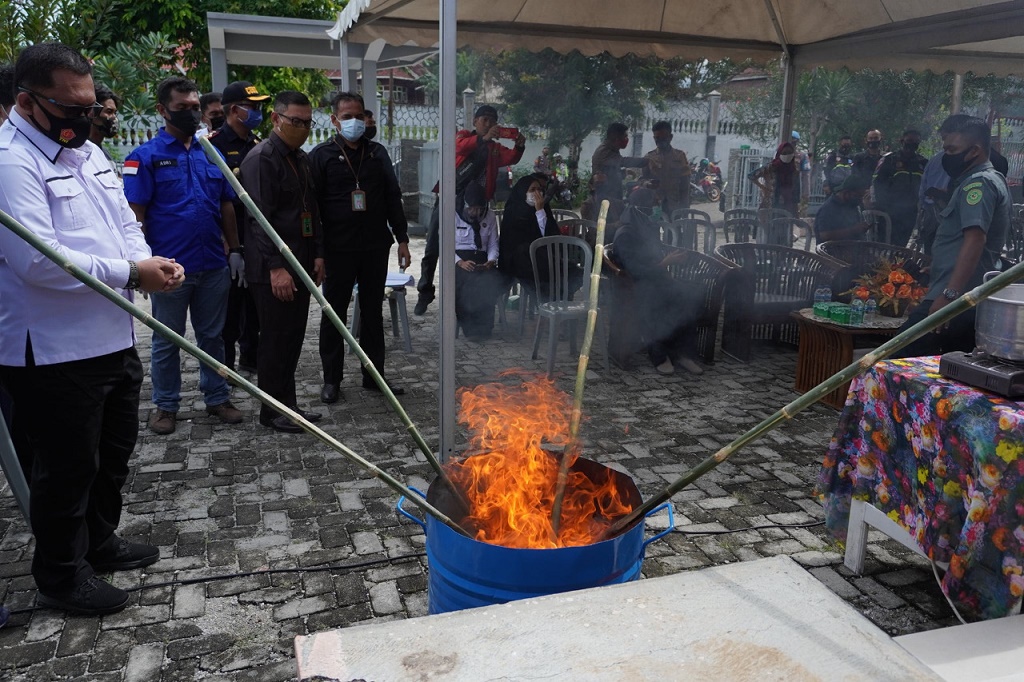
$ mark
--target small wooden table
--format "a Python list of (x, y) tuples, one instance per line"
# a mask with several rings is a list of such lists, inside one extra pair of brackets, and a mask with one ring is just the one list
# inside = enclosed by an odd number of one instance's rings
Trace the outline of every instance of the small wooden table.
[[(844, 325), (814, 317), (812, 307), (790, 313), (799, 324), (799, 345), (795, 389), (804, 394), (853, 362), (854, 337), (869, 335), (892, 337), (897, 333), (906, 318), (879, 318), (869, 325), (855, 326)], [(840, 387), (825, 396), (820, 402), (839, 410), (844, 407), (851, 382), (847, 382)]]

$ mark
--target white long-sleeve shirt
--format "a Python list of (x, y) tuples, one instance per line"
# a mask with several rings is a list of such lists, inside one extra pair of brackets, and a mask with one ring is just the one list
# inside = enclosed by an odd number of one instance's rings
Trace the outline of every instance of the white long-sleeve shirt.
[[(499, 254), (499, 245), (497, 225), (494, 212), (489, 209), (480, 221), (480, 230), (481, 246), (480, 250), (487, 251), (487, 260), (497, 262)], [(456, 212), (456, 232), (455, 247), (456, 251), (463, 250), (477, 250), (472, 227), (467, 223)], [(462, 260), (456, 255), (456, 262)]]
[[(122, 186), (100, 149), (89, 141), (80, 149), (65, 149), (45, 136), (15, 110), (0, 128), (0, 208), (57, 250), (68, 260), (113, 288), (125, 288), (129, 275), (129, 260), (142, 260), (152, 256), (139, 225), (123, 194)], [(25, 366), (26, 339), (30, 336), (35, 364), (44, 365), (96, 357), (131, 347), (135, 341), (132, 317), (63, 270), (6, 227), (0, 226), (0, 365)]]

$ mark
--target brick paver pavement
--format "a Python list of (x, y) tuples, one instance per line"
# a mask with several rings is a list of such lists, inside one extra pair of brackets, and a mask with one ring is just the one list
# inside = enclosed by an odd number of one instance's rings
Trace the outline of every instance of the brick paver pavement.
[[(198, 389), (197, 361), (185, 358), (182, 410), (176, 433), (161, 437), (146, 431), (149, 384), (144, 385), (140, 440), (125, 491), (124, 536), (158, 544), (163, 559), (149, 568), (111, 575), (114, 584), (126, 588), (272, 568), (314, 567), (395, 558), (423, 551), (424, 539), (418, 527), (396, 516), (394, 493), (309, 436), (278, 434), (257, 424), (258, 403), (236, 388), (233, 401), (248, 415), (245, 424), (227, 427), (206, 416)], [(293, 636), (366, 622), (426, 615), (426, 560), (414, 558), (357, 569), (251, 576), (134, 591), (128, 610), (102, 618), (66, 617), (63, 613), (43, 610), (15, 614), (0, 634), (0, 678), (7, 680), (289, 680), (294, 676)], [(701, 376), (656, 374), (641, 355), (632, 371), (605, 370), (601, 352), (591, 362), (583, 430), (586, 456), (627, 470), (646, 497), (794, 397), (795, 348), (758, 346), (749, 365), (722, 357)], [(822, 526), (698, 536), (675, 534), (650, 546), (643, 574), (650, 577), (779, 554), (788, 554), (836, 593), (893, 636), (951, 624), (953, 618), (924, 561), (873, 532), (864, 576), (854, 576), (842, 566), (841, 551)], [(836, 411), (817, 405), (736, 456), (674, 498), (678, 526), (684, 530), (725, 530), (768, 524), (799, 524), (823, 518), (810, 490), (837, 418)], [(299, 379), (300, 405), (324, 413), (323, 429), (413, 486), (426, 487), (431, 471), (381, 397), (360, 389), (357, 362), (352, 356), (341, 402), (330, 406), (319, 404), (318, 314), (311, 314)], [(437, 306), (422, 319), (412, 318), (413, 354), (389, 336), (387, 376), (409, 390), (402, 402), (429, 442), (437, 443)], [(29, 569), (33, 542), (4, 481), (0, 480), (0, 599), (12, 611), (32, 607), (36, 593)], [(457, 340), (457, 377), (462, 386), (485, 382), (511, 366), (543, 371), (544, 359), (530, 360), (531, 321), (522, 340), (511, 326), (486, 345)], [(575, 364), (563, 342), (559, 347), (560, 386), (571, 392)], [(148, 363), (150, 330), (140, 327), (140, 352)], [(425, 242), (412, 240), (416, 263)]]

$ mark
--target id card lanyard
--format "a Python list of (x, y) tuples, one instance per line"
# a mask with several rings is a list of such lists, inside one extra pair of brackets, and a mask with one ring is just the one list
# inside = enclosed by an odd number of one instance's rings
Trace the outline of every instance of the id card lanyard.
[(351, 194), (351, 210), (355, 212), (364, 212), (367, 210), (366, 205), (366, 192), (360, 188), (359, 181), (359, 174), (365, 155), (365, 146), (361, 146), (361, 153), (358, 169), (353, 167), (346, 151), (342, 145), (335, 140), (342, 152), (341, 156), (346, 162), (355, 177), (355, 188)]
[(301, 188), (301, 195), (302, 211), (300, 215), (301, 223), (301, 233), (304, 238), (313, 237), (313, 225), (312, 214), (308, 209), (306, 199), (308, 184), (305, 177), (300, 173), (290, 154), (285, 157), (296, 176)]

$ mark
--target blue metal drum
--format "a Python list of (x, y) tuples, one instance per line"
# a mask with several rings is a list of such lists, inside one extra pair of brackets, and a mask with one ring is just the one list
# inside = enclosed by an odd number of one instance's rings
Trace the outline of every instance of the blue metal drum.
[[(462, 536), (429, 515), (425, 524), (403, 508), (404, 497), (398, 501), (398, 511), (425, 528), (429, 571), (428, 594), (429, 613), (434, 614), (501, 603), (532, 597), (631, 581), (639, 577), (646, 547), (670, 532), (674, 525), (671, 502), (652, 510), (651, 515), (667, 507), (669, 515), (669, 528), (644, 541), (644, 521), (640, 521), (619, 536), (589, 545), (550, 549), (526, 549), (497, 546)], [(597, 469), (606, 470), (616, 477), (618, 488), (635, 507), (642, 503), (639, 491), (629, 477), (590, 460), (579, 458), (573, 468), (586, 474)], [(428, 489), (427, 500), (451, 517), (454, 504), (440, 481), (435, 480)]]

